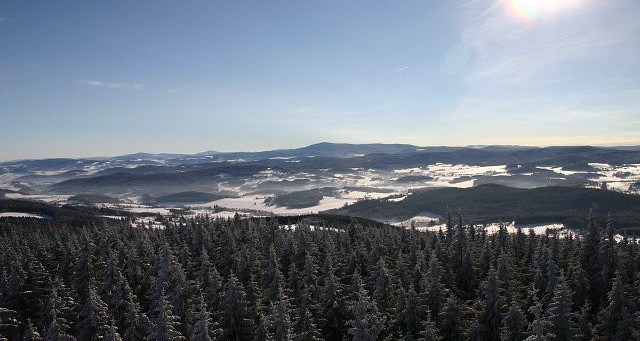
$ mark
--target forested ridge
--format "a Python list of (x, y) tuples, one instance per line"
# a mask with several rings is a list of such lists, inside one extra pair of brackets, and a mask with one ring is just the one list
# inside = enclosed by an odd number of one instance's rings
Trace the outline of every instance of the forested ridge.
[(592, 215), (585, 219), (583, 237), (560, 238), (556, 235), (508, 234), (504, 229), (493, 236), (464, 223), (461, 217), (447, 219), (448, 231), (432, 233), (362, 222), (333, 222), (321, 228), (301, 221), (293, 228), (281, 225), (276, 218), (215, 220), (205, 217), (179, 220), (162, 229), (133, 228), (123, 221), (77, 226), (26, 219), (0, 219), (0, 339), (13, 340), (408, 340), (630, 340), (640, 338), (640, 245), (628, 240), (614, 241), (615, 225), (612, 221), (600, 226)]

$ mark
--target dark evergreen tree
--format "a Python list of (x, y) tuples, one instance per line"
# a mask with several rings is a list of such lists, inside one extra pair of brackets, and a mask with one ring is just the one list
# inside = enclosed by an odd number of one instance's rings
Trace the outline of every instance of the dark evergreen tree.
[(29, 318), (27, 325), (27, 327), (24, 333), (23, 339), (21, 340), (26, 341), (40, 341), (43, 339), (42, 338), (37, 330), (33, 325), (30, 319)]
[(348, 331), (354, 341), (370, 341), (377, 340), (379, 333), (383, 330), (385, 319), (379, 316), (379, 313), (375, 304), (368, 296), (359, 279), (356, 286), (358, 287), (357, 296), (358, 298), (353, 308), (354, 319), (350, 320), (348, 324), (350, 327)]
[(177, 341), (186, 339), (179, 331), (179, 317), (174, 315), (173, 316), (172, 307), (163, 290), (162, 290), (154, 312), (153, 325), (153, 340), (160, 341)]
[(480, 318), (480, 323), (483, 328), (483, 337), (488, 340), (497, 340), (499, 337), (499, 333), (502, 322), (501, 305), (500, 299), (497, 286), (497, 278), (495, 270), (491, 267), (485, 281), (483, 284), (484, 290), (484, 294), (483, 309)]
[(313, 317), (309, 309), (304, 309), (304, 310), (297, 319), (296, 324), (295, 332), (292, 340), (299, 341), (312, 341), (323, 340), (313, 320)]
[(598, 323), (596, 327), (596, 338), (602, 340), (632, 340), (632, 331), (631, 329), (632, 323), (627, 306), (627, 301), (622, 280), (621, 272), (617, 272), (612, 288), (608, 295), (608, 304), (598, 315)]
[(576, 333), (574, 319), (574, 315), (572, 312), (571, 294), (565, 279), (564, 275), (560, 275), (553, 299), (546, 312), (546, 320), (549, 324), (548, 332), (553, 335), (551, 338), (552, 340), (565, 341), (573, 340)]
[(420, 289), (419, 302), (419, 306), (421, 310), (421, 314), (418, 316), (426, 317), (426, 311), (430, 311), (433, 315), (438, 316), (440, 307), (446, 294), (442, 280), (443, 274), (443, 270), (436, 252), (433, 251), (430, 258), (428, 270), (426, 274), (422, 279)]
[(207, 308), (204, 297), (203, 295), (200, 295), (199, 310), (196, 317), (194, 326), (193, 326), (190, 340), (199, 341), (209, 341), (213, 340), (213, 337), (220, 337), (222, 333), (221, 329), (217, 328), (217, 323), (211, 319), (210, 314), (207, 310)]
[(52, 289), (50, 293), (49, 300), (47, 307), (47, 310), (41, 321), (45, 322), (44, 327), (44, 334), (45, 340), (58, 340), (71, 341), (76, 338), (69, 334), (71, 328), (69, 322), (64, 318), (59, 306), (58, 299), (55, 289)]
[(149, 340), (152, 333), (152, 327), (151, 322), (146, 314), (142, 312), (137, 298), (130, 287), (127, 280), (123, 278), (113, 296), (114, 301), (113, 304), (116, 308), (113, 316), (116, 318), (116, 325), (125, 340)]
[(273, 340), (273, 335), (271, 332), (272, 327), (269, 321), (266, 316), (260, 313), (258, 319), (258, 323), (254, 334), (253, 341)]
[(521, 341), (526, 339), (527, 335), (527, 331), (528, 323), (525, 316), (520, 309), (517, 302), (513, 301), (507, 313), (503, 319), (502, 324), (503, 324), (500, 333), (500, 341)]
[(108, 334), (101, 340), (108, 341), (121, 341), (123, 340), (117, 331), (117, 327), (113, 324), (115, 323), (111, 323), (109, 327)]
[(223, 320), (221, 326), (224, 331), (224, 338), (228, 340), (233, 340), (237, 341), (244, 340), (249, 340), (252, 338), (251, 319), (247, 310), (247, 303), (245, 297), (244, 289), (233, 274), (231, 274), (228, 279), (226, 284), (224, 300), (223, 304), (225, 309)]
[(344, 315), (338, 301), (338, 295), (337, 280), (334, 273), (331, 258), (326, 257), (325, 262), (325, 277), (322, 295), (321, 311), (322, 311), (320, 326), (322, 337), (327, 340), (342, 340), (344, 333)]
[(442, 339), (438, 330), (434, 322), (431, 317), (431, 312), (427, 312), (427, 317), (422, 323), (422, 328), (420, 332), (420, 337), (416, 340), (421, 341), (439, 341)]
[(554, 335), (547, 335), (547, 331), (550, 325), (550, 323), (545, 320), (543, 314), (544, 313), (543, 308), (542, 302), (538, 298), (538, 294), (536, 289), (533, 284), (529, 292), (529, 296), (533, 298), (533, 304), (529, 308), (529, 312), (533, 315), (533, 320), (528, 329), (530, 335), (525, 341), (540, 341), (547, 340)]
[(87, 288), (88, 293), (78, 317), (78, 324), (76, 328), (77, 332), (76, 335), (79, 340), (101, 340), (109, 334), (110, 321), (111, 319), (108, 314), (108, 307), (97, 294), (94, 286), (90, 284)]
[(281, 289), (277, 295), (277, 299), (270, 304), (270, 317), (271, 323), (274, 328), (273, 338), (277, 341), (287, 341), (292, 340), (291, 320), (289, 312), (289, 303), (288, 299)]
[(581, 308), (577, 316), (576, 330), (575, 339), (577, 341), (589, 341), (593, 340), (593, 325), (591, 322), (591, 308), (587, 301)]
[(440, 325), (440, 330), (443, 341), (449, 341), (460, 340), (462, 337), (462, 323), (460, 318), (461, 316), (458, 306), (457, 300), (454, 296), (450, 296), (446, 301), (442, 310), (439, 317)]

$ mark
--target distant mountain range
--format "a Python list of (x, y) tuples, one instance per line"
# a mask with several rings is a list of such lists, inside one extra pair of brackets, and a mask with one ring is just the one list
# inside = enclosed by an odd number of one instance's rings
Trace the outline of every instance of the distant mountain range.
[[(405, 144), (351, 144), (320, 143), (300, 148), (253, 152), (208, 152), (193, 154), (139, 153), (107, 158), (63, 158), (13, 161), (0, 163), (0, 197), (26, 199), (59, 195), (56, 200), (72, 196), (68, 202), (106, 203), (131, 202), (170, 205), (208, 204), (225, 205), (230, 209), (239, 208), (266, 211), (280, 207), (317, 212), (337, 208), (365, 199), (410, 195), (405, 203), (365, 201), (349, 207), (340, 212), (364, 217), (381, 219), (400, 215), (404, 218), (421, 211), (433, 209), (435, 213), (442, 213), (442, 204), (455, 193), (479, 199), (478, 192), (489, 195), (485, 203), (489, 203), (492, 196), (521, 196), (543, 200), (544, 196), (524, 190), (545, 187), (548, 195), (554, 196), (568, 193), (576, 198), (586, 194), (596, 202), (614, 202), (620, 198), (637, 205), (637, 200), (626, 197), (606, 197), (585, 187), (604, 188), (624, 193), (640, 193), (640, 148), (576, 146), (544, 147), (511, 146), (423, 147)], [(468, 189), (446, 188), (424, 197), (415, 193), (441, 187), (463, 187)], [(415, 201), (428, 202), (435, 193), (439, 196), (431, 207), (409, 204)], [(474, 190), (484, 184), (504, 186), (505, 190)], [(504, 218), (523, 217), (519, 211), (504, 211)], [(543, 214), (526, 220), (541, 221), (553, 217)], [(571, 216), (590, 207), (570, 207)], [(459, 205), (466, 211), (472, 211), (473, 206)], [(566, 192), (559, 186), (577, 188)], [(625, 211), (640, 210), (640, 204)], [(373, 208), (366, 205), (379, 205)]]
[(334, 157), (345, 158), (373, 154), (411, 154), (448, 152), (464, 150), (478, 150), (492, 152), (508, 152), (534, 150), (552, 151), (557, 150), (578, 150), (582, 149), (601, 150), (640, 151), (640, 146), (593, 147), (585, 146), (534, 147), (530, 146), (508, 145), (471, 145), (464, 147), (434, 146), (423, 147), (407, 144), (356, 144), (323, 142), (299, 148), (273, 150), (253, 152), (225, 152), (209, 151), (192, 154), (168, 153), (145, 153), (145, 152), (109, 157), (29, 159), (0, 162), (0, 167), (16, 166), (20, 165), (32, 170), (57, 170), (90, 163), (110, 162), (115, 163), (135, 163), (154, 164), (163, 161), (173, 164), (180, 164), (210, 161), (233, 161), (237, 160), (252, 161), (274, 158), (299, 157)]

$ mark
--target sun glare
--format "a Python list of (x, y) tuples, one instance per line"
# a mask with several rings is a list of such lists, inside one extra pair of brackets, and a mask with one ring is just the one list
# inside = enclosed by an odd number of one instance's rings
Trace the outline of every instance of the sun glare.
[(580, 4), (581, 0), (500, 0), (501, 5), (508, 15), (523, 23), (531, 23), (545, 16), (550, 16), (578, 7)]

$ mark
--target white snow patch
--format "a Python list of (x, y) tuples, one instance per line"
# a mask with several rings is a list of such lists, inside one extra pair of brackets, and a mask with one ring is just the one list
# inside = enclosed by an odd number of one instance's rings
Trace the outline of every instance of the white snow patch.
[(275, 156), (277, 157), (272, 157), (268, 159), (273, 160), (289, 160), (297, 158), (294, 156), (289, 157)]
[[(326, 196), (320, 201), (318, 205), (312, 207), (296, 209), (291, 209), (284, 207), (269, 206), (264, 203), (265, 196), (249, 194), (236, 198), (226, 198), (202, 204), (193, 205), (190, 207), (211, 207), (215, 205), (229, 209), (246, 210), (255, 210), (267, 212), (280, 215), (295, 215), (315, 213), (327, 210), (341, 208), (346, 204), (350, 204), (357, 201), (354, 194), (351, 198), (342, 198)], [(372, 195), (375, 193), (368, 193)]]
[(68, 199), (72, 195), (27, 195), (19, 193), (6, 193), (4, 198), (14, 199), (31, 200), (44, 202), (54, 204), (62, 205), (66, 203)]
[(0, 213), (0, 218), (10, 217), (27, 218), (34, 218), (43, 219), (44, 217), (40, 215), (28, 213), (16, 212), (2, 212), (4, 213)]
[(537, 166), (536, 168), (546, 170), (552, 171), (556, 173), (565, 175), (582, 174), (586, 173), (587, 172), (571, 171), (565, 170), (561, 167), (538, 166)]
[(408, 197), (405, 195), (402, 196), (394, 198), (389, 198), (388, 201), (394, 202), (398, 202), (402, 201)]
[[(529, 233), (529, 231), (533, 231), (537, 235), (542, 235), (546, 234), (547, 230), (555, 230), (563, 232), (566, 234), (571, 233), (565, 230), (564, 224), (558, 223), (527, 225), (516, 225), (515, 222), (505, 224), (501, 223), (493, 223), (485, 226), (481, 225), (473, 225), (478, 233), (484, 228), (488, 234), (493, 234), (497, 233), (502, 225), (508, 233), (516, 233), (520, 229), (525, 233)], [(445, 233), (447, 229), (446, 224), (433, 224), (434, 220), (432, 223), (425, 226), (414, 225), (418, 231), (426, 231), (437, 232), (441, 229)], [(410, 228), (411, 224), (407, 225), (397, 225)]]

